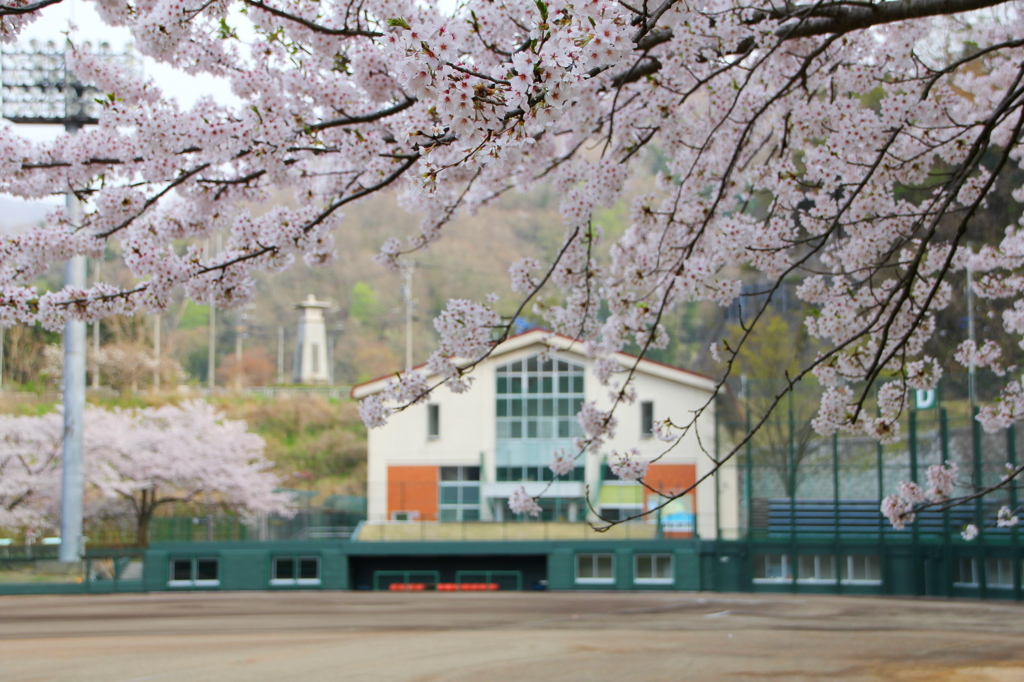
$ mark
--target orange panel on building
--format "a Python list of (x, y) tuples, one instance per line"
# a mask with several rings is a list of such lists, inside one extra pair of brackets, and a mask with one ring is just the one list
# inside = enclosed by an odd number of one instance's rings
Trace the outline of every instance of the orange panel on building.
[(419, 520), (436, 520), (438, 513), (438, 468), (434, 466), (388, 466), (388, 519), (392, 518), (394, 511), (414, 511), (419, 513)]
[[(643, 481), (651, 488), (667, 495), (672, 495), (682, 491), (694, 485), (696, 481), (696, 467), (692, 464), (651, 464)], [(686, 495), (690, 502), (689, 509), (691, 513), (696, 509), (696, 488)], [(665, 537), (687, 538), (692, 536), (692, 532), (673, 532), (665, 531)], [(645, 489), (645, 508), (649, 508), (647, 498), (654, 494)]]

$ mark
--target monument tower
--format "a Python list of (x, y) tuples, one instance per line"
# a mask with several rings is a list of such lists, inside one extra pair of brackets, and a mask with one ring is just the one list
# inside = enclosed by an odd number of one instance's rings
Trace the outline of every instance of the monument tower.
[(295, 306), (302, 311), (299, 322), (293, 374), (293, 384), (327, 384), (330, 378), (330, 368), (328, 364), (326, 327), (322, 311), (330, 305), (327, 301), (317, 301), (315, 295), (311, 294), (301, 303)]

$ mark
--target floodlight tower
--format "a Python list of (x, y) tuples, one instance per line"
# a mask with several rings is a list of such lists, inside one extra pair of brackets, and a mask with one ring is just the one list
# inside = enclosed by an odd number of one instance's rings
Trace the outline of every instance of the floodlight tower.
[[(64, 50), (51, 41), (41, 44), (33, 39), (26, 50), (5, 51), (0, 58), (0, 79), (3, 117), (16, 124), (62, 125), (72, 135), (86, 125), (97, 123), (99, 90), (80, 81), (68, 70)], [(64, 339), (63, 399), (64, 415), (63, 470), (60, 530), (61, 541), (59, 557), (62, 562), (77, 561), (83, 553), (82, 504), (84, 485), (82, 458), (82, 443), (85, 399), (86, 353), (85, 322), (69, 320), (65, 324)], [(65, 280), (68, 285), (84, 288), (86, 284), (86, 262), (84, 256), (75, 256), (65, 265)], [(66, 203), (71, 223), (81, 223), (81, 205), (74, 192), (67, 192)], [(112, 54), (108, 43), (101, 43), (99, 54), (111, 59), (127, 60), (128, 56)]]

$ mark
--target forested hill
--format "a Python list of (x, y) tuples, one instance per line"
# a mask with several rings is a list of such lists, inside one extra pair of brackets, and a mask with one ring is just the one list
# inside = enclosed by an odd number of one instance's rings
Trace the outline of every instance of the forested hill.
[[(310, 293), (332, 305), (325, 313), (334, 348), (335, 385), (349, 385), (401, 369), (405, 359), (405, 306), (402, 273), (390, 273), (372, 261), (384, 240), (392, 235), (402, 239), (418, 232), (419, 216), (399, 206), (395, 196), (383, 195), (349, 208), (344, 226), (335, 236), (338, 261), (323, 268), (311, 268), (299, 261), (283, 272), (259, 275), (256, 297), (246, 310), (217, 310), (216, 323), (217, 385), (236, 387), (236, 340), (243, 325), (242, 384), (253, 387), (278, 383), (278, 328), (284, 332), (284, 382), (290, 382), (298, 313), (294, 306)], [(526, 193), (510, 192), (474, 216), (461, 215), (447, 228), (441, 242), (413, 256), (414, 362), (424, 362), (437, 339), (431, 322), (450, 298), (481, 299), (492, 291), (500, 296), (498, 311), (509, 316), (518, 304), (509, 287), (508, 266), (526, 255), (545, 261), (559, 249), (565, 232), (554, 189), (546, 183)], [(207, 384), (209, 308), (179, 298), (161, 319), (164, 387), (184, 383)], [(151, 384), (153, 371), (146, 361), (153, 348), (153, 320), (139, 316), (107, 319), (100, 324), (101, 346), (108, 350), (100, 370), (102, 384), (126, 393), (145, 389)], [(714, 305), (691, 305), (665, 321), (673, 335), (672, 345), (655, 359), (697, 370), (710, 371), (704, 349), (724, 332), (724, 315)], [(59, 343), (59, 336), (28, 328), (12, 328), (5, 337), (5, 382), (39, 390), (55, 385), (56, 362), (46, 363), (44, 345)], [(617, 206), (597, 216), (606, 236), (604, 248), (627, 227), (630, 196), (647, 189), (654, 175), (637, 182)], [(100, 276), (106, 281), (127, 280), (110, 253)], [(56, 270), (40, 281), (41, 288), (55, 287), (62, 279)], [(542, 320), (530, 309), (524, 314), (523, 324), (542, 325)]]

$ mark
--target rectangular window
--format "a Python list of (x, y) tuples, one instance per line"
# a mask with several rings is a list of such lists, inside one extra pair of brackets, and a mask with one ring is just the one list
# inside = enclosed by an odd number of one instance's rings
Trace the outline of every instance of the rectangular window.
[(205, 587), (219, 586), (219, 560), (214, 558), (198, 558), (196, 559), (172, 559), (170, 563), (170, 579), (168, 584), (172, 586)]
[(798, 558), (798, 571), (797, 576), (798, 582), (834, 582), (836, 578), (835, 556), (831, 555), (800, 555)]
[(295, 579), (295, 563), (294, 558), (288, 558), (277, 558), (273, 559), (273, 564), (272, 583), (283, 581), (290, 583)]
[(636, 554), (634, 558), (635, 562), (634, 571), (634, 583), (639, 584), (674, 584), (673, 565), (673, 558), (671, 554)]
[(654, 432), (654, 415), (653, 402), (647, 401), (641, 403), (641, 436), (652, 436)]
[(218, 567), (219, 563), (217, 559), (207, 558), (200, 558), (195, 561), (196, 566), (195, 585), (200, 586), (211, 586), (219, 584)]
[(171, 583), (184, 583), (191, 584), (192, 578), (192, 563), (191, 559), (175, 559), (171, 561)]
[(876, 555), (849, 555), (842, 558), (840, 563), (841, 573), (840, 578), (842, 583), (863, 584), (880, 584), (882, 580), (880, 556)]
[(954, 564), (954, 585), (972, 587), (979, 585), (979, 581), (976, 558), (962, 557)]
[(427, 406), (428, 416), (427, 437), (431, 439), (439, 438), (440, 432), (440, 421), (439, 414), (440, 406), (435, 403), (429, 403)]
[(301, 556), (289, 556), (287, 557), (275, 557), (272, 561), (272, 571), (270, 585), (275, 586), (311, 586), (320, 584), (320, 561), (319, 557)]
[(419, 511), (413, 510), (409, 511), (391, 511), (391, 520), (405, 522), (414, 521), (419, 518)]
[(1012, 560), (1008, 558), (988, 558), (986, 561), (986, 584), (988, 588), (1003, 589), (1013, 589), (1013, 579)]
[(610, 553), (576, 554), (576, 582), (583, 584), (614, 584), (614, 555)]
[(789, 558), (786, 554), (765, 554), (753, 556), (753, 576), (755, 582), (784, 582), (793, 580)]
[[(452, 466), (450, 467), (440, 467), (440, 478), (438, 490), (439, 498), (439, 517), (442, 522), (475, 521), (479, 519), (480, 483), (480, 466)], [(499, 471), (497, 477), (500, 481), (503, 473)]]

